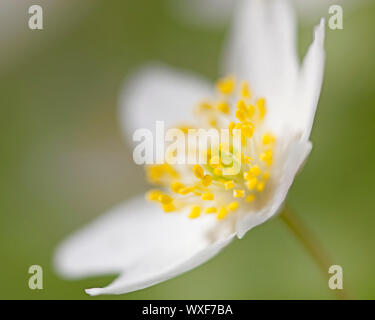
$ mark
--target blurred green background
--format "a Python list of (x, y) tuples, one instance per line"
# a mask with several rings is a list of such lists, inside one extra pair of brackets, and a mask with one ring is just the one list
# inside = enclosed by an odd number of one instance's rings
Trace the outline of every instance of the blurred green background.
[[(233, 299), (331, 299), (335, 297), (314, 261), (279, 219), (275, 218), (249, 232), (242, 240), (236, 240), (218, 256), (199, 268), (159, 285), (127, 295), (88, 297), (82, 289), (107, 285), (115, 276), (99, 277), (76, 281), (66, 281), (55, 275), (51, 262), (54, 249), (64, 237), (116, 204), (146, 189), (143, 170), (132, 162), (132, 151), (121, 136), (118, 118), (118, 94), (124, 78), (137, 67), (148, 61), (161, 61), (176, 67), (195, 71), (213, 80), (217, 77), (220, 52), (228, 28), (210, 29), (187, 26), (173, 16), (164, 1), (84, 1), (55, 8), (46, 1), (23, 1), (15, 13), (22, 29), (1, 44), (0, 79), (1, 132), (0, 189), (0, 298), (39, 299)], [(375, 299), (375, 185), (375, 152), (374, 147), (375, 125), (375, 3), (348, 13), (344, 12), (344, 30), (326, 30), (327, 67), (323, 90), (312, 135), (314, 148), (303, 171), (297, 178), (288, 196), (288, 202), (317, 236), (331, 256), (333, 263), (341, 265), (344, 271), (344, 286), (354, 298)], [(32, 31), (27, 28), (28, 5), (42, 3), (44, 10), (44, 31)], [(28, 285), (28, 267), (35, 263), (44, 268), (44, 290), (29, 290)], [(312, 24), (299, 29), (301, 57), (312, 39)], [(0, 10), (8, 10), (4, 1)]]

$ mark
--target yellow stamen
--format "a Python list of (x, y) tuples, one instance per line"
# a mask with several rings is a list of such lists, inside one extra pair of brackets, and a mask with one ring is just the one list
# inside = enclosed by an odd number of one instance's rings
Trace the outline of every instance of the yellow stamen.
[(175, 182), (171, 184), (171, 190), (176, 193), (180, 192), (178, 191), (185, 187), (184, 184), (183, 184), (179, 182)]
[(217, 109), (223, 113), (226, 114), (228, 114), (230, 110), (229, 104), (226, 102), (221, 102), (217, 104)]
[(214, 199), (214, 195), (212, 193), (208, 192), (204, 193), (202, 195), (202, 200), (212, 200)]
[(248, 156), (244, 156), (244, 160), (247, 164), (251, 164), (251, 161), (255, 160), (254, 159)]
[(189, 217), (190, 219), (194, 219), (199, 217), (201, 213), (201, 208), (198, 206), (193, 206), (190, 212)]
[(239, 205), (239, 203), (235, 201), (233, 202), (231, 202), (227, 207), (228, 211), (234, 211), (238, 209)]
[(215, 168), (213, 171), (216, 176), (221, 176), (222, 174), (222, 170), (218, 168)]
[(175, 206), (171, 203), (167, 204), (162, 204), (162, 207), (163, 211), (168, 213), (169, 212), (174, 212), (172, 211), (176, 210)]
[(173, 200), (173, 198), (166, 194), (161, 194), (159, 197), (159, 201), (163, 204), (170, 204)]
[(228, 95), (232, 93), (235, 87), (235, 79), (232, 77), (226, 77), (228, 78), (223, 78), (218, 81), (216, 85), (219, 92), (225, 95)]
[(225, 183), (225, 189), (227, 190), (231, 189), (235, 187), (235, 185), (233, 181), (229, 181)]
[(250, 138), (252, 137), (254, 130), (254, 124), (253, 126), (250, 122), (249, 124), (246, 124), (242, 125), (241, 129), (243, 134), (244, 134), (245, 137)]
[(247, 82), (243, 81), (241, 87), (241, 96), (244, 98), (249, 99), (251, 96), (251, 94), (249, 86)]
[(207, 214), (216, 213), (217, 211), (218, 210), (214, 207), (209, 207), (205, 209), (205, 213)]
[[(273, 171), (269, 168), (273, 162), (276, 138), (271, 131), (265, 131), (265, 125), (262, 121), (267, 114), (266, 101), (263, 97), (252, 100), (252, 93), (248, 83), (244, 81), (237, 86), (234, 77), (227, 77), (217, 81), (218, 100), (205, 100), (197, 105), (196, 115), (203, 117), (205, 126), (218, 130), (227, 127), (231, 137), (235, 136), (235, 128), (243, 146), (239, 146), (229, 138), (217, 143), (213, 141), (203, 150), (199, 149), (199, 159), (204, 159), (205, 164), (197, 164), (191, 166), (193, 175), (185, 173), (185, 169), (168, 163), (168, 156), (176, 158), (177, 150), (167, 151), (165, 164), (150, 165), (146, 167), (147, 176), (150, 182), (171, 190), (167, 194), (159, 190), (152, 190), (146, 194), (147, 199), (160, 203), (161, 207), (165, 212), (180, 211), (184, 208), (188, 210), (187, 216), (192, 219), (200, 217), (202, 213), (213, 214), (220, 220), (225, 219), (227, 215), (239, 209), (240, 205), (246, 205), (245, 210), (252, 208), (252, 202), (256, 202), (256, 208), (261, 210), (269, 197), (262, 197), (263, 199), (258, 206), (256, 193), (264, 191)], [(197, 128), (189, 124), (184, 124), (178, 127), (184, 132), (186, 141), (190, 128)], [(188, 155), (195, 150), (189, 147), (186, 151)], [(192, 182), (191, 177), (198, 179)], [(274, 186), (270, 184), (269, 188)]]
[(247, 114), (248, 118), (252, 118), (255, 112), (255, 108), (254, 106), (250, 104), (247, 109)]
[(260, 119), (263, 119), (266, 113), (265, 100), (264, 98), (261, 98), (257, 100), (257, 106), (260, 113)]
[(204, 101), (202, 102), (198, 105), (199, 111), (203, 112), (202, 111), (212, 110), (213, 108), (209, 102)]
[(260, 181), (262, 182), (259, 182), (256, 188), (257, 188), (257, 191), (262, 192), (264, 190), (265, 186), (265, 182), (264, 181)]
[(211, 185), (212, 181), (212, 176), (208, 175), (205, 175), (201, 181), (203, 185), (203, 186), (207, 187)]
[(217, 122), (215, 118), (211, 118), (209, 121), (209, 125), (213, 127), (217, 127)]
[(273, 151), (269, 150), (265, 152), (260, 154), (259, 156), (260, 160), (264, 161), (267, 165), (267, 166), (271, 166), (273, 161), (273, 157), (272, 152)]
[(250, 181), (245, 182), (246, 185), (249, 190), (254, 190), (256, 186), (258, 183), (258, 179), (255, 177), (252, 178), (248, 180)]
[(210, 163), (210, 166), (214, 168), (218, 167), (220, 164), (220, 157), (215, 155), (216, 156), (212, 156), (209, 163)]
[(242, 122), (244, 122), (246, 119), (246, 113), (243, 111), (239, 109), (237, 109), (235, 114), (236, 118)]
[(222, 220), (226, 217), (228, 212), (226, 208), (224, 207), (220, 207), (217, 217), (217, 219)]
[(228, 128), (230, 135), (233, 135), (233, 130), (235, 127), (235, 123), (234, 122), (230, 122), (230, 125), (229, 123)]
[(270, 173), (269, 172), (265, 172), (263, 175), (263, 180), (266, 181), (270, 178)]
[(255, 195), (251, 194), (249, 195), (245, 198), (245, 201), (249, 203), (254, 201), (255, 199)]
[(275, 142), (275, 137), (274, 135), (270, 133), (265, 133), (267, 134), (264, 134), (262, 139), (262, 143), (265, 145), (271, 144)]
[(179, 189), (178, 193), (182, 195), (185, 195), (190, 193), (193, 192), (194, 188), (192, 187), (185, 187), (180, 189)]
[(247, 107), (245, 102), (243, 100), (239, 100), (237, 103), (237, 109), (242, 111), (245, 112), (247, 111)]
[(240, 189), (238, 190), (233, 190), (233, 197), (236, 198), (243, 198), (245, 194), (245, 191)]
[(152, 190), (148, 192), (146, 197), (147, 197), (148, 200), (155, 201), (159, 201), (159, 198), (162, 193), (160, 192), (162, 191), (156, 190)]
[(255, 166), (251, 167), (249, 171), (251, 175), (255, 176), (255, 177), (260, 175), (261, 174), (261, 170), (258, 165), (253, 165)]
[(199, 179), (203, 179), (204, 177), (204, 173), (203, 168), (199, 165), (194, 165), (193, 170), (194, 175)]

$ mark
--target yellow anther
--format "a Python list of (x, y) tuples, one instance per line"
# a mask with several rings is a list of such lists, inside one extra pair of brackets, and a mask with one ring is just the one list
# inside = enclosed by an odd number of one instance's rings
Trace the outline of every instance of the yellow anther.
[(207, 200), (205, 201), (209, 200), (213, 200), (214, 199), (214, 195), (212, 193), (208, 192), (204, 193), (202, 195), (202, 200)]
[(210, 166), (213, 167), (218, 167), (220, 164), (220, 157), (215, 155), (216, 156), (211, 157), (210, 162)]
[(159, 198), (162, 193), (160, 192), (162, 191), (157, 190), (153, 190), (147, 193), (147, 199), (153, 201), (159, 201)]
[(247, 107), (245, 102), (243, 100), (239, 100), (237, 103), (237, 109), (242, 111), (245, 112), (247, 111)]
[(219, 150), (225, 152), (229, 152), (230, 148), (230, 145), (227, 143), (223, 143), (219, 144)]
[(203, 186), (208, 187), (210, 184), (211, 186), (212, 180), (212, 176), (208, 175), (205, 175), (201, 181), (203, 185)]
[(234, 129), (240, 130), (241, 129), (242, 125), (241, 123), (236, 123)]
[(226, 114), (228, 114), (230, 110), (229, 104), (226, 102), (219, 102), (217, 105), (217, 109), (223, 113)]
[(198, 206), (193, 206), (191, 209), (189, 216), (189, 218), (194, 219), (199, 217), (201, 213), (201, 208)]
[(242, 122), (244, 122), (246, 119), (246, 113), (243, 111), (238, 109), (235, 114), (236, 118)]
[(177, 127), (177, 128), (181, 130), (184, 134), (188, 134), (189, 129), (193, 129), (193, 128), (192, 126), (182, 125)]
[(265, 99), (263, 98), (261, 98), (257, 100), (257, 107), (260, 113), (260, 118), (263, 119), (266, 113)]
[(258, 183), (258, 179), (255, 177), (254, 177), (250, 179), (245, 183), (248, 189), (250, 190), (254, 190), (256, 186)]
[(190, 193), (193, 192), (194, 188), (192, 187), (185, 187), (180, 189), (179, 189), (178, 193), (182, 195), (185, 195)]
[(216, 85), (218, 91), (223, 94), (226, 95), (231, 94), (233, 91), (235, 87), (235, 79), (232, 77), (227, 77), (219, 80)]
[(248, 156), (244, 156), (244, 160), (247, 164), (251, 164), (251, 163), (254, 159)]
[(204, 173), (203, 168), (199, 165), (194, 165), (193, 170), (194, 175), (199, 179), (203, 179), (204, 177)]
[(263, 180), (266, 181), (270, 178), (270, 173), (269, 172), (265, 172), (263, 175)]
[(251, 94), (249, 86), (247, 82), (243, 81), (241, 87), (241, 96), (244, 98), (249, 99), (251, 96)]
[(228, 211), (234, 211), (238, 209), (239, 207), (239, 203), (235, 201), (233, 202), (231, 202), (227, 207)]
[(150, 182), (154, 184), (158, 184), (160, 183), (163, 176), (164, 172), (161, 167), (162, 166), (148, 166), (147, 168), (146, 166), (146, 171), (147, 177), (149, 181)]
[(173, 199), (173, 198), (166, 194), (161, 194), (159, 197), (159, 201), (163, 204), (168, 204), (172, 203)]
[(162, 208), (164, 212), (174, 212), (172, 211), (176, 210), (175, 206), (171, 203), (167, 204), (162, 204)]
[(235, 127), (235, 123), (234, 122), (230, 122), (230, 124), (228, 126), (229, 134), (232, 135), (233, 135), (233, 130)]
[(225, 184), (225, 189), (227, 190), (231, 189), (235, 187), (235, 185), (233, 181), (227, 181)]
[(255, 199), (255, 195), (251, 194), (249, 195), (245, 198), (245, 201), (249, 203), (254, 201)]
[(174, 170), (172, 166), (168, 164), (164, 164), (160, 165), (151, 165), (146, 167), (146, 171), (148, 180), (152, 183), (155, 184), (161, 184), (164, 178), (178, 178), (178, 173)]
[(209, 121), (209, 125), (212, 127), (216, 127), (217, 126), (217, 122), (215, 118), (211, 118)]
[(184, 184), (183, 184), (179, 182), (173, 182), (171, 185), (171, 190), (176, 193), (180, 192), (178, 191), (185, 187)]
[(243, 135), (241, 135), (241, 143), (244, 147), (246, 144), (246, 137)]
[(250, 138), (253, 136), (254, 129), (254, 125), (253, 125), (249, 123), (250, 124), (246, 124), (242, 125), (241, 130), (241, 131), (245, 137)]
[[(272, 173), (270, 167), (273, 160), (276, 137), (269, 131), (264, 131), (264, 124), (261, 120), (266, 116), (266, 100), (262, 98), (252, 100), (252, 93), (247, 82), (242, 82), (238, 87), (233, 77), (227, 77), (217, 81), (217, 88), (219, 92), (219, 98), (215, 101), (204, 100), (197, 107), (197, 115), (203, 117), (207, 128), (209, 124), (216, 130), (221, 130), (223, 121), (228, 121), (227, 127), (231, 136), (240, 136), (243, 147), (237, 146), (233, 141), (225, 140), (220, 145), (211, 142), (210, 146), (199, 152), (199, 158), (204, 160), (207, 165), (199, 164), (191, 166), (195, 182), (190, 181), (191, 175), (176, 171), (178, 167), (170, 165), (167, 158), (164, 164), (151, 165), (146, 168), (147, 175), (151, 182), (170, 188), (170, 193), (165, 193), (158, 190), (152, 190), (146, 195), (149, 200), (159, 202), (162, 209), (166, 212), (176, 211), (191, 204), (187, 209), (186, 215), (193, 220), (205, 213), (210, 214), (214, 213), (218, 220), (226, 219), (227, 215), (239, 209), (242, 203), (256, 202), (259, 192), (264, 191)], [(185, 135), (193, 128), (188, 122), (178, 128), (182, 130)], [(178, 150), (165, 153), (167, 157), (175, 157)], [(236, 118), (230, 123), (227, 116), (234, 114)], [(193, 150), (189, 148), (186, 152), (190, 155)], [(265, 204), (259, 202), (259, 209)], [(228, 196), (233, 200), (228, 201)], [(180, 173), (185, 175), (180, 177)]]
[(220, 207), (217, 217), (217, 219), (222, 220), (226, 217), (228, 212), (226, 208), (223, 206), (224, 207)]
[(253, 165), (255, 166), (251, 167), (249, 171), (251, 175), (255, 176), (255, 177), (260, 175), (261, 174), (261, 170), (258, 165)]
[(248, 118), (252, 118), (255, 112), (255, 108), (254, 106), (250, 104), (249, 106), (248, 104), (247, 110), (247, 114)]
[(221, 176), (222, 174), (222, 170), (218, 168), (215, 168), (213, 171), (213, 173), (217, 176)]
[(207, 214), (216, 213), (217, 212), (217, 208), (213, 207), (209, 207), (205, 209), (205, 213)]
[(264, 190), (265, 186), (265, 182), (263, 181), (262, 181), (258, 183), (257, 188), (256, 186), (257, 191), (262, 192)]
[(204, 111), (211, 110), (213, 109), (212, 105), (208, 102), (206, 101), (201, 102), (198, 106), (199, 110), (200, 111)]
[(245, 191), (241, 189), (237, 190), (233, 190), (233, 197), (236, 198), (243, 198), (245, 194)]
[(243, 153), (239, 151), (235, 151), (234, 154), (234, 158), (239, 162), (240, 162), (244, 161), (244, 157)]
[(260, 160), (265, 162), (268, 165), (266, 166), (271, 166), (273, 161), (273, 157), (272, 152), (273, 151), (269, 150), (265, 152), (260, 154), (259, 156)]
[(243, 173), (243, 177), (245, 180), (249, 180), (255, 177), (254, 176), (250, 171), (249, 171), (247, 171)]
[(275, 142), (275, 137), (274, 135), (270, 133), (267, 133), (263, 135), (262, 139), (262, 143), (265, 145), (271, 144)]

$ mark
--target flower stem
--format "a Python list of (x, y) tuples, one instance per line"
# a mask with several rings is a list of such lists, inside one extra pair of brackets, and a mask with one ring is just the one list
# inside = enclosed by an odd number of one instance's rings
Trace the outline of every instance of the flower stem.
[[(319, 266), (325, 278), (328, 274), (329, 267), (333, 264), (326, 253), (323, 249), (319, 242), (316, 238), (311, 232), (303, 223), (289, 208), (285, 207), (281, 213), (280, 216), (284, 223), (288, 226), (290, 230), (301, 242), (309, 252)], [(350, 299), (350, 295), (343, 289), (337, 289), (333, 290), (339, 299)]]

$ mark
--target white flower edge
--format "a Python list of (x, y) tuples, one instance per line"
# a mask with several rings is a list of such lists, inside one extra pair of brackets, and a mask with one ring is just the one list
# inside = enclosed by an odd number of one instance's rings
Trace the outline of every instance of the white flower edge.
[[(304, 130), (291, 130), (290, 139), (283, 142), (283, 148), (288, 151), (281, 174), (283, 182), (278, 186), (275, 197), (264, 210), (250, 217), (244, 212), (234, 229), (222, 223), (223, 229), (216, 232), (218, 222), (209, 215), (196, 220), (187, 220), (184, 214), (168, 214), (161, 212), (159, 208), (147, 203), (140, 198), (118, 207), (111, 212), (67, 239), (58, 249), (55, 256), (55, 265), (59, 273), (66, 277), (74, 278), (99, 274), (121, 274), (114, 282), (105, 288), (88, 289), (87, 293), (94, 295), (101, 294), (119, 294), (141, 289), (168, 279), (197, 266), (211, 258), (232, 240), (235, 235), (242, 237), (248, 230), (272, 217), (280, 209), (295, 175), (311, 149), (311, 144), (308, 139), (322, 81), (324, 62), (324, 19), (316, 29), (313, 43), (310, 47), (296, 84), (302, 89), (298, 91), (298, 97), (308, 109), (303, 109), (306, 118)], [(190, 74), (181, 74), (158, 67), (145, 69), (129, 82), (122, 101), (121, 120), (126, 128), (144, 127), (156, 120), (169, 119), (175, 123), (186, 119), (186, 108), (191, 111), (190, 101), (202, 98), (202, 94), (209, 94), (212, 90), (202, 79), (197, 80)], [(267, 21), (257, 21), (258, 28), (262, 27)], [(157, 118), (153, 118), (152, 111), (156, 111)], [(300, 123), (294, 123), (298, 126), (291, 129), (300, 128)], [(175, 95), (170, 92), (179, 93)]]
[(112, 284), (105, 288), (97, 288), (86, 290), (90, 295), (107, 294), (120, 294), (144, 288), (168, 279), (193, 268), (210, 259), (232, 240), (234, 236), (228, 230), (218, 238), (215, 232), (216, 219), (209, 215), (196, 220), (187, 220), (185, 214), (166, 214), (152, 203), (145, 202), (144, 197), (137, 197), (115, 208), (92, 223), (68, 238), (57, 250), (54, 263), (58, 272), (66, 278), (78, 278), (102, 274), (122, 274)]

